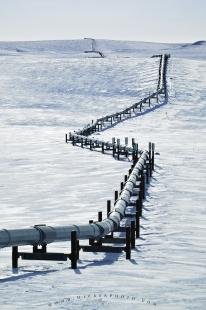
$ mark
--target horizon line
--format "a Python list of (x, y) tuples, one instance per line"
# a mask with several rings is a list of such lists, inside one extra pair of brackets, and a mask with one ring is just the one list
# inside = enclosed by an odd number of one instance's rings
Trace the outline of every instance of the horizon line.
[[(129, 42), (139, 42), (146, 43), (163, 44), (189, 44), (194, 43), (200, 41), (206, 41), (204, 40), (198, 40), (191, 42), (168, 42), (152, 41), (134, 40), (120, 39), (116, 39), (96, 38), (90, 37), (96, 40), (114, 41)], [(23, 39), (19, 40), (0, 40), (1, 44), (3, 42), (36, 42), (53, 41), (71, 41), (84, 40), (84, 38), (66, 38), (64, 39), (38, 39), (26, 40), (28, 39), (22, 40)]]

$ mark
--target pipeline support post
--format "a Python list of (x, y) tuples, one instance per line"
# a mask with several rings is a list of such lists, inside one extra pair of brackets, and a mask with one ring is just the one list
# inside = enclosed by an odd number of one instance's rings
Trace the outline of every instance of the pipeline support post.
[[(89, 238), (89, 245), (93, 245), (95, 240), (93, 239), (95, 238)], [(93, 220), (89, 220), (89, 224), (92, 224), (93, 222)]]
[(12, 269), (18, 268), (18, 261), (19, 255), (18, 250), (18, 246), (13, 246), (12, 249)]
[(135, 248), (135, 221), (131, 221), (131, 248)]
[(155, 149), (155, 145), (156, 144), (152, 143), (152, 169), (154, 172), (154, 155)]
[(111, 211), (111, 200), (107, 200), (107, 218), (108, 216)]
[(71, 262), (71, 268), (73, 269), (77, 269), (77, 261), (79, 256), (78, 252), (79, 250), (77, 244), (78, 246), (77, 241), (77, 232), (73, 230), (72, 232), (71, 230), (71, 252), (70, 256)]
[(118, 199), (118, 191), (116, 189), (115, 193), (114, 202), (115, 204)]
[(152, 175), (153, 168), (152, 161), (152, 144), (153, 143), (149, 142), (149, 160), (150, 174), (150, 178)]
[(136, 238), (139, 238), (140, 236), (140, 218), (139, 213), (140, 212), (136, 211), (135, 219), (136, 221), (135, 225), (136, 233)]
[(131, 257), (131, 230), (130, 226), (127, 226), (126, 229), (126, 244), (125, 249), (126, 255), (126, 259), (130, 259)]

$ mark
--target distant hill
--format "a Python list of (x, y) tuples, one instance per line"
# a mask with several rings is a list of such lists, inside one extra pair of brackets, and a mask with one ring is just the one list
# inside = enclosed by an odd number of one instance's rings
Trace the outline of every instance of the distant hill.
[(202, 40), (201, 41), (197, 41), (193, 43), (185, 44), (181, 46), (181, 47), (185, 48), (184, 47), (199, 46), (206, 46), (206, 41)]
[[(155, 54), (171, 53), (171, 55), (175, 57), (194, 58), (206, 58), (206, 41), (197, 41), (193, 43), (183, 44), (179, 43), (175, 44), (134, 41), (127, 41), (99, 39), (95, 39), (96, 49), (104, 54), (106, 58), (109, 57), (118, 57), (131, 58), (140, 57), (149, 57)], [(77, 40), (61, 40), (39, 41), (32, 41), (0, 42), (0, 56), (18, 56), (28, 54), (45, 54), (53, 56), (57, 55), (63, 57), (82, 58), (89, 57), (93, 57), (94, 55), (85, 54), (85, 51), (91, 49), (91, 41), (83, 39), (79, 39)]]
[(206, 41), (202, 40), (203, 41), (197, 41), (191, 44), (194, 46), (195, 44), (195, 46), (199, 46), (206, 45)]

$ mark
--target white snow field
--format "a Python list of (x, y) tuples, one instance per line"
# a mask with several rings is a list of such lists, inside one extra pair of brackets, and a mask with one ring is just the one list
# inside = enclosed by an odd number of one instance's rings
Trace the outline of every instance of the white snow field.
[[(0, 249), (0, 309), (112, 309), (116, 306), (122, 309), (206, 309), (206, 279), (205, 184), (205, 115), (206, 93), (206, 43), (202, 41), (187, 45), (177, 44), (172, 45), (137, 42), (127, 42), (98, 40), (98, 47), (107, 57), (103, 59), (94, 58), (83, 53), (88, 48), (86, 40), (68, 41), (26, 42), (0, 42), (0, 193), (1, 208), (0, 229), (20, 228), (41, 224), (53, 225), (82, 224), (97, 218), (97, 212), (102, 210), (106, 214), (106, 200), (111, 199), (130, 166), (130, 162), (114, 160), (112, 157), (73, 146), (64, 142), (66, 132), (81, 128), (91, 120), (119, 110), (132, 104), (141, 98), (153, 88), (156, 81), (157, 60), (148, 58), (154, 53), (171, 52), (169, 75), (169, 102), (161, 107), (143, 115), (127, 120), (100, 134), (102, 139), (133, 137), (138, 141), (141, 148), (147, 148), (148, 141), (156, 143), (156, 158), (154, 174), (148, 189), (141, 222), (141, 238), (136, 240), (136, 249), (132, 251), (132, 260), (125, 260), (125, 254), (97, 253), (80, 253), (80, 259), (77, 270), (72, 270), (69, 262), (19, 261), (19, 272), (13, 273), (11, 267), (11, 248)], [(48, 250), (62, 252), (70, 251), (70, 242), (49, 244)], [(20, 249), (32, 250), (29, 246)]]

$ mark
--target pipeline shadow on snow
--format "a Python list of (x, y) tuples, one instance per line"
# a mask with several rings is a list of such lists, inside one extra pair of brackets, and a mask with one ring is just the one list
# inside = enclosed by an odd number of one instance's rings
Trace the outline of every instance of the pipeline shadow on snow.
[(145, 115), (156, 110), (157, 109), (167, 104), (168, 102), (168, 100), (165, 100), (161, 103), (157, 104), (153, 107), (142, 112), (135, 113), (135, 115), (131, 116), (127, 116), (126, 118), (119, 120), (115, 123), (114, 123), (111, 125), (107, 127), (102, 129), (101, 132), (103, 132), (114, 127), (120, 123), (121, 123), (130, 119), (136, 118), (136, 117)]
[[(44, 275), (55, 272), (59, 271), (56, 269), (54, 269), (52, 270), (37, 271), (33, 270), (22, 270), (27, 273), (23, 273), (22, 275), (22, 271), (21, 269), (21, 274), (17, 275), (12, 275), (8, 277), (2, 278), (0, 278), (0, 284), (3, 283), (18, 281), (19, 280), (28, 278), (36, 276)], [(18, 274), (18, 268), (14, 268), (13, 270), (13, 274)]]
[(90, 260), (84, 260), (84, 263), (87, 262), (89, 263), (83, 266), (78, 266), (78, 269), (81, 270), (85, 269), (89, 267), (101, 266), (110, 265), (114, 264), (120, 257), (123, 254), (121, 253), (105, 253), (105, 255), (103, 259), (99, 260), (95, 260), (91, 262)]

